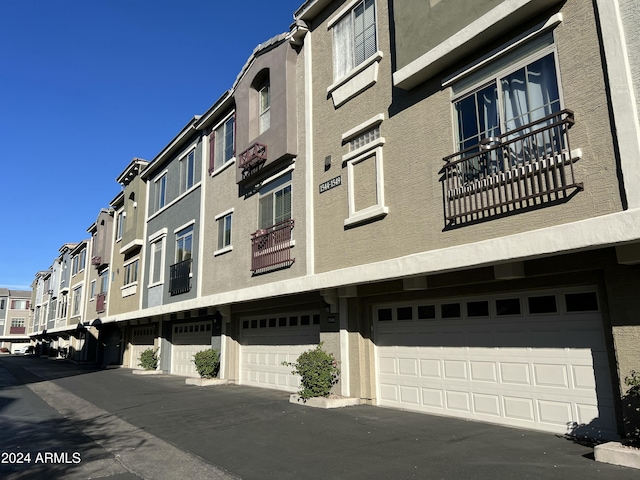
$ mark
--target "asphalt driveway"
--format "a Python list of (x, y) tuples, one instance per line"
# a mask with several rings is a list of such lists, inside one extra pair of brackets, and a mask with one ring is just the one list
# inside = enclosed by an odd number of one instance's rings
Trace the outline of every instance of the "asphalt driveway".
[(0, 364), (24, 384), (46, 380), (126, 422), (234, 476), (255, 480), (278, 479), (496, 479), (507, 478), (530, 479), (639, 479), (640, 471), (594, 462), (592, 448), (559, 436), (480, 423), (382, 408), (367, 405), (330, 410), (322, 410), (288, 403), (288, 393), (233, 385), (210, 387), (187, 386), (181, 376), (134, 376), (129, 369), (101, 369), (58, 361), (27, 357), (1, 357)]

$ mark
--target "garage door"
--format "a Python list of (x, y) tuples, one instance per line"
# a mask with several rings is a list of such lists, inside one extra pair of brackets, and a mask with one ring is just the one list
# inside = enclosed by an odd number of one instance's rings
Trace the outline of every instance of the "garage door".
[(193, 358), (197, 352), (211, 348), (211, 321), (197, 322), (173, 325), (171, 365), (171, 373), (186, 376), (198, 377)]
[(376, 306), (375, 314), (378, 401), (380, 405), (478, 420), (557, 433), (575, 433), (615, 437), (615, 422), (612, 391), (601, 316), (595, 291), (555, 292)]
[(255, 386), (277, 389), (292, 392), (297, 392), (299, 385), (299, 377), (291, 374), (292, 367), (283, 366), (281, 362), (295, 362), (300, 354), (315, 347), (319, 342), (319, 331), (320, 315), (309, 313), (310, 314), (291, 315), (266, 318), (242, 319), (241, 348), (240, 383)]
[(154, 343), (154, 339), (156, 335), (156, 330), (154, 325), (147, 325), (145, 326), (132, 327), (132, 332), (130, 348), (130, 367), (136, 369), (141, 369), (140, 364), (140, 356), (145, 349), (153, 348)]

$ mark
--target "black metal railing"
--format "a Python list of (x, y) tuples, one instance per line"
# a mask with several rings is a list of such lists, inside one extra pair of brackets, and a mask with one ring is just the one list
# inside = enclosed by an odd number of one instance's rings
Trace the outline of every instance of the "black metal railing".
[(192, 260), (190, 257), (189, 259), (182, 261), (170, 266), (170, 273), (169, 292), (172, 296), (188, 292), (191, 288), (191, 270)]
[(485, 138), (478, 144), (443, 158), (446, 163), (443, 169), (445, 219), (451, 224), (458, 224), (555, 201), (568, 197), (570, 190), (581, 190), (584, 185), (575, 181), (573, 166), (574, 161), (569, 144), (568, 130), (574, 123), (574, 113), (570, 110), (563, 110), (496, 137)]

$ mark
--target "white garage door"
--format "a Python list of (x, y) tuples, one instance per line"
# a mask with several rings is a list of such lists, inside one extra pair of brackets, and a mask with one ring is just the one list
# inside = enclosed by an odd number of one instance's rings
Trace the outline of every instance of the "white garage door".
[(143, 351), (153, 347), (156, 334), (156, 330), (154, 325), (147, 325), (145, 326), (133, 327), (130, 348), (130, 367), (136, 369), (141, 369), (140, 362), (140, 356)]
[(319, 342), (319, 327), (320, 319), (319, 314), (308, 314), (292, 315), (262, 318), (243, 319), (241, 323), (241, 351), (240, 380), (241, 384), (277, 389), (292, 392), (297, 392), (299, 385), (299, 377), (291, 374), (292, 367), (283, 366), (281, 362), (295, 362), (300, 354), (315, 347)]
[(472, 419), (557, 433), (574, 433), (615, 437), (615, 421), (610, 376), (601, 318), (595, 291), (536, 293), (498, 297), (377, 306), (375, 310), (378, 395), (380, 405)]
[(172, 349), (171, 358), (171, 373), (181, 375), (195, 377), (199, 377), (193, 361), (193, 357), (197, 352), (211, 348), (211, 321), (206, 321), (202, 322), (197, 322), (173, 325)]

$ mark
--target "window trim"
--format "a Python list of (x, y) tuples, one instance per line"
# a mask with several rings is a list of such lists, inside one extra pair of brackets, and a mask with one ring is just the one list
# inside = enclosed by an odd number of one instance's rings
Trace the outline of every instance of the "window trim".
[[(210, 158), (214, 158), (212, 163), (210, 159), (209, 174), (213, 177), (227, 168), (235, 162), (237, 154), (236, 147), (236, 113), (234, 109), (232, 112), (227, 115), (220, 121), (212, 127), (210, 134), (210, 139), (209, 143), (210, 153), (209, 151)], [(232, 117), (234, 121), (233, 130), (233, 156), (218, 166), (216, 166), (216, 154), (215, 152), (217, 132), (219, 129), (224, 128), (226, 124)]]
[(189, 259), (185, 259), (178, 260), (178, 241), (191, 235), (191, 242), (190, 259), (193, 260), (194, 256), (194, 246), (195, 220), (191, 221), (178, 229), (174, 230), (175, 240), (175, 247), (174, 264), (184, 261)]
[[(191, 189), (196, 183), (196, 149), (195, 146), (187, 150), (186, 150), (184, 154), (178, 157), (178, 165), (180, 181), (179, 186), (179, 196), (182, 195)], [(189, 186), (189, 169), (190, 167), (191, 179), (191, 183)], [(187, 166), (183, 169), (183, 165)]]
[(124, 223), (126, 216), (126, 215), (123, 208), (117, 212), (116, 219), (116, 236), (115, 241), (117, 242), (121, 241), (123, 236), (124, 230)]
[[(138, 284), (139, 271), (140, 265), (139, 261), (141, 256), (137, 256), (123, 264), (123, 287), (121, 288), (127, 287)], [(125, 282), (127, 275), (127, 268), (137, 262), (138, 264), (136, 268), (135, 280), (130, 282), (126, 283)]]
[[(218, 238), (220, 238), (220, 226), (219, 221), (224, 219), (229, 215), (231, 215), (231, 237), (229, 240), (229, 245), (226, 245), (213, 251), (213, 256), (216, 257), (225, 253), (233, 251), (233, 213), (235, 209), (231, 208), (219, 214), (214, 217), (214, 221), (218, 230)], [(220, 247), (219, 242), (217, 247)]]
[[(258, 118), (259, 128), (258, 130), (260, 135), (270, 129), (271, 123), (271, 92), (270, 79), (268, 76), (267, 79), (263, 82), (258, 90)], [(268, 104), (263, 110), (263, 93), (266, 89), (267, 94), (267, 98)], [(266, 126), (262, 123), (266, 118)]]
[(273, 223), (265, 228), (268, 228), (275, 225), (275, 210), (276, 206), (275, 201), (275, 193), (282, 191), (288, 187), (291, 189), (290, 200), (291, 202), (289, 214), (289, 219), (294, 218), (293, 211), (294, 211), (293, 190), (293, 179), (289, 178), (288, 180), (283, 181), (283, 183), (274, 185), (266, 185), (261, 188), (267, 190), (263, 193), (259, 192), (258, 199), (258, 213), (257, 218), (258, 222), (257, 228), (259, 229), (263, 228), (260, 224), (261, 200), (269, 196), (274, 196), (273, 207), (273, 215), (271, 219)]
[[(168, 233), (166, 227), (148, 237), (150, 250), (149, 261), (149, 281), (147, 287), (149, 288), (164, 284), (164, 277), (163, 273), (165, 269), (166, 245), (166, 240)], [(159, 275), (159, 280), (156, 282), (153, 281), (153, 275), (155, 267), (155, 252), (154, 248), (156, 244), (161, 244), (162, 251), (161, 249)]]
[[(383, 151), (384, 137), (377, 138), (377, 140), (343, 156), (343, 162), (346, 162), (347, 174), (348, 196), (348, 218), (344, 220), (344, 227), (352, 227), (367, 221), (386, 216), (389, 212), (389, 208), (385, 205), (384, 186)], [(376, 163), (376, 204), (357, 211), (355, 209), (355, 192), (354, 165), (373, 158)]]
[[(166, 196), (168, 171), (166, 168), (164, 171), (153, 180), (154, 188), (154, 213), (159, 212), (167, 206), (167, 194)], [(162, 181), (162, 195), (160, 194), (161, 190), (158, 188)], [(162, 197), (164, 203), (160, 206), (160, 198)]]

